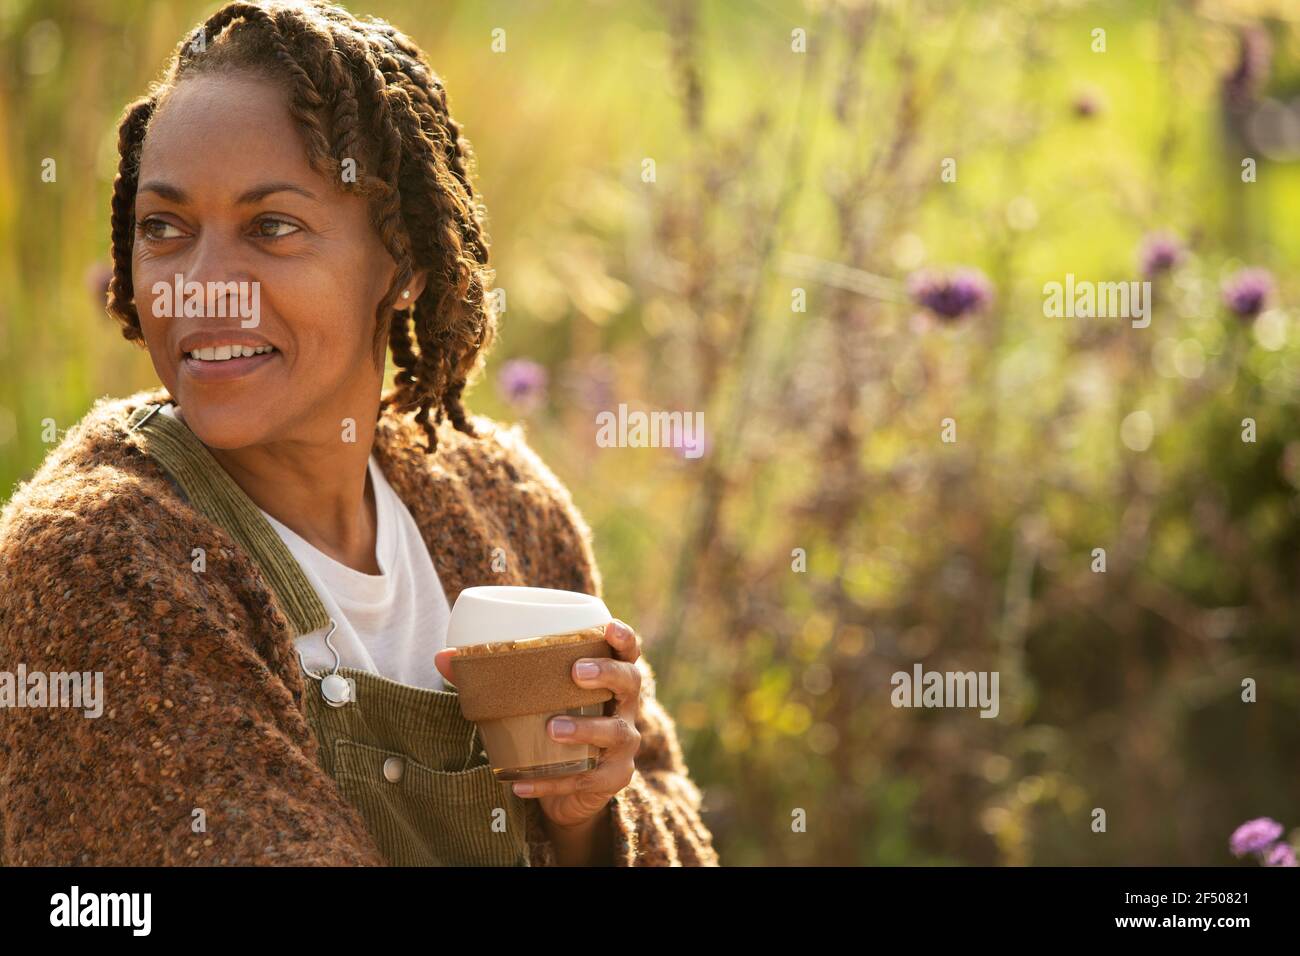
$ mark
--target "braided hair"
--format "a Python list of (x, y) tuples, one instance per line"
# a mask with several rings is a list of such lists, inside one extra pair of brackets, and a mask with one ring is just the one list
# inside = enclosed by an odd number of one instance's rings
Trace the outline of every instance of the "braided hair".
[[(381, 300), (376, 315), (375, 352), (382, 356), (385, 337), (396, 365), (395, 388), (380, 404), (418, 410), (415, 418), (428, 438), (427, 451), (437, 450), (437, 426), (446, 416), (459, 431), (477, 437), (460, 399), (468, 379), (479, 368), (496, 334), (496, 318), (484, 294), (492, 278), (483, 211), (471, 185), (472, 148), (449, 113), (446, 90), (419, 47), (389, 24), (374, 18), (359, 19), (340, 7), (318, 0), (227, 3), (177, 45), (163, 78), (125, 109), (118, 132), (119, 165), (112, 196), (111, 232), (113, 267), (108, 306), (128, 341), (143, 342), (131, 273), (135, 205), (141, 149), (151, 120), (169, 93), (186, 77), (225, 70), (244, 71), (288, 84), (290, 113), (305, 141), (308, 159), (316, 171), (369, 201), (372, 225), (398, 267), (394, 282)], [(398, 296), (420, 269), (428, 269), (429, 282), (409, 310), (392, 308)]]

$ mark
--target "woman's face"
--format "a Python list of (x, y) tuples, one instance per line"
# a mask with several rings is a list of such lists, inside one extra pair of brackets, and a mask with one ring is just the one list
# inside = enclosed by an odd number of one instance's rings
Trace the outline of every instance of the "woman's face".
[(346, 193), (312, 169), (283, 92), (277, 85), (247, 75), (213, 74), (184, 79), (157, 111), (143, 145), (137, 197), (133, 273), (136, 307), (155, 370), (183, 410), (186, 422), (207, 445), (228, 450), (280, 440), (339, 441), (345, 418), (373, 420), (383, 376), (382, 352), (375, 360), (375, 310), (396, 273), (396, 266), (370, 224), (366, 200)]

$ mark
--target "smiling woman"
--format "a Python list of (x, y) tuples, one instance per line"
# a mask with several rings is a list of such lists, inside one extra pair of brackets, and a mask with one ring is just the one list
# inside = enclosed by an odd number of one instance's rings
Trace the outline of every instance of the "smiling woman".
[[(155, 103), (140, 153), (130, 288), (137, 290), (134, 311), (122, 304), (116, 281), (112, 306), (133, 332), (137, 323), (160, 379), (185, 410), (187, 423), (211, 447), (229, 450), (260, 446), (309, 430), (319, 442), (335, 438), (343, 419), (371, 421), (384, 374), (383, 331), (391, 321), (399, 266), (369, 222), (369, 203), (342, 180), (313, 168), (303, 148), (286, 149), (300, 140), (283, 83), (228, 71), (188, 74)], [(219, 349), (247, 344), (234, 338), (234, 323), (218, 330), (209, 318), (175, 317), (152, 298), (159, 287), (170, 301), (172, 276), (179, 272), (198, 284), (246, 284), (258, 289), (257, 343), (273, 346), (267, 357), (215, 367), (210, 360), (187, 357), (195, 346)], [(427, 269), (411, 272), (410, 256), (400, 288), (418, 303)], [(195, 60), (211, 72), (219, 57)], [(285, 488), (281, 498), (302, 501), (295, 489)]]
[[(575, 683), (613, 692), (603, 716), (578, 717), (555, 738), (601, 748), (595, 769), (508, 792), (493, 779), (477, 728), (460, 715), (444, 645), (450, 604), (467, 585), (510, 584), (602, 593), (588, 528), (567, 491), (514, 430), (466, 412), (460, 396), (493, 340), (496, 320), (486, 306), (488, 245), (470, 178), (471, 148), (449, 114), (446, 92), (419, 49), (390, 25), (323, 4), (230, 3), (181, 41), (163, 80), (124, 112), (113, 196), (110, 307), (128, 339), (146, 346), (162, 387), (96, 405), (12, 498), (0, 519), (0, 650), (6, 660), (107, 675), (105, 726), (31, 712), (0, 722), (0, 859), (25, 864), (323, 863), (717, 865), (672, 721), (655, 698), (653, 675), (634, 630), (617, 621), (605, 633), (613, 653)], [(341, 707), (321, 703), (321, 672), (330, 666), (355, 689)], [(394, 389), (383, 394), (387, 344), (398, 370)]]

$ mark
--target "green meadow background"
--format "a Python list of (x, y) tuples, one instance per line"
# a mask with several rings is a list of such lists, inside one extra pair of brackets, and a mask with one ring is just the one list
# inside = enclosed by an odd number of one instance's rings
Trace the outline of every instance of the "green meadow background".
[[(388, 18), (424, 47), (475, 150), (499, 285), (508, 291), (500, 341), (468, 402), (475, 412), (527, 423), (528, 434), (593, 526), (610, 609), (641, 632), (725, 864), (1232, 864), (1228, 834), (1254, 816), (1300, 827), (1300, 327), (1300, 8), (1290, 2), (547, 2), (357, 1), (348, 8)], [(156, 382), (151, 364), (103, 312), (118, 112), (158, 74), (177, 39), (219, 4), (130, 0), (0, 0), (0, 501), (43, 460), (42, 420), (69, 428), (100, 395), (123, 395)], [(1153, 323), (1044, 317), (1044, 282), (1137, 280), (1143, 237), (1162, 229), (1179, 237), (1183, 260), (1156, 279)], [(997, 670), (1001, 713), (894, 708), (889, 677), (920, 662), (928, 670)], [(597, 447), (595, 415), (625, 402), (634, 409), (704, 412), (705, 451)], [(920, 269), (977, 267), (993, 288), (986, 308), (944, 323), (909, 298), (907, 278)], [(1243, 266), (1269, 269), (1277, 288), (1263, 313), (1243, 320), (1225, 308), (1220, 288)], [(1269, 54), (1240, 68), (1242, 35), (1267, 37)], [(1242, 158), (1257, 160), (1256, 182), (1242, 182)], [(43, 159), (57, 161), (57, 182), (41, 181)], [(956, 182), (941, 181), (943, 160), (956, 159)]]

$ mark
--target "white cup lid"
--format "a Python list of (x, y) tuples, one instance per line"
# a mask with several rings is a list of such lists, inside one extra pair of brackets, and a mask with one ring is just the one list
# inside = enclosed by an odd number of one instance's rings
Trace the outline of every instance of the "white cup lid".
[(601, 598), (579, 592), (544, 588), (509, 586), (474, 586), (461, 591), (452, 609), (446, 643), (448, 647), (460, 647), (491, 642), (527, 640), (605, 625), (613, 618)]

